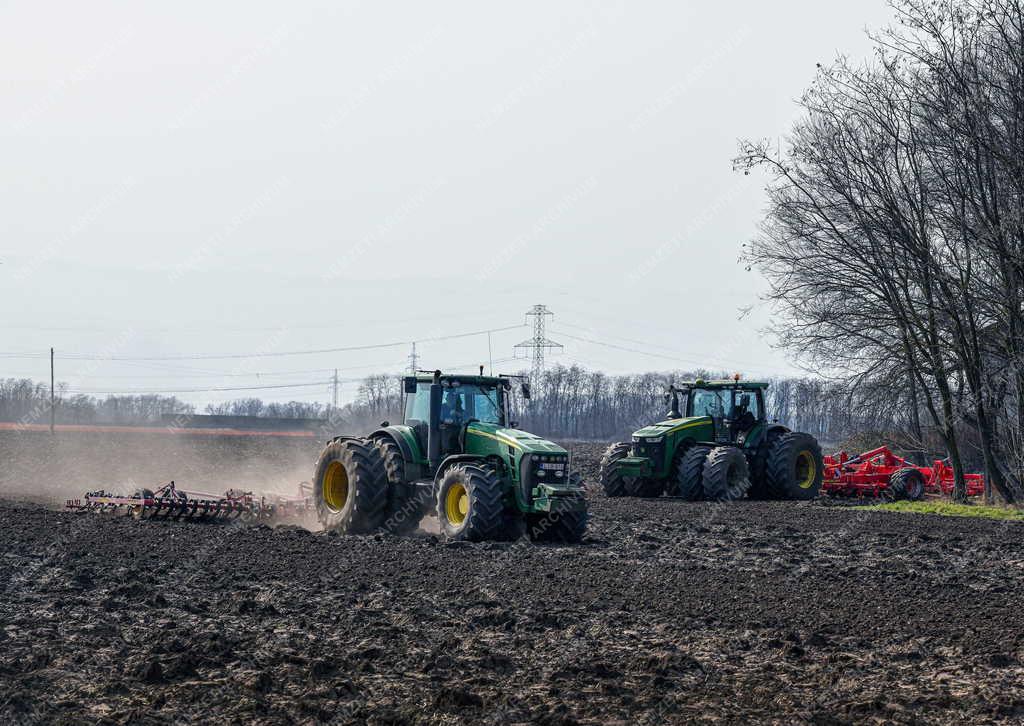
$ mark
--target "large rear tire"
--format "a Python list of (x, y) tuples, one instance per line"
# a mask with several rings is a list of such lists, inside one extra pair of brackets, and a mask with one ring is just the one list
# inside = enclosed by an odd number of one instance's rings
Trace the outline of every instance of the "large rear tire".
[(610, 445), (606, 450), (600, 462), (599, 471), (599, 478), (605, 495), (609, 497), (623, 497), (628, 495), (629, 478), (625, 477), (618, 469), (618, 461), (630, 455), (631, 445), (626, 442), (618, 442)]
[(389, 438), (379, 438), (374, 442), (381, 455), (388, 481), (387, 503), (383, 519), (382, 528), (386, 531), (400, 535), (408, 534), (416, 530), (429, 508), (432, 499), (429, 491), (406, 482), (405, 461), (399, 446)]
[(765, 482), (769, 494), (775, 498), (793, 500), (810, 500), (818, 496), (822, 482), (823, 472), (823, 459), (820, 446), (815, 438), (808, 433), (790, 432), (780, 436), (771, 443), (768, 453)]
[(925, 491), (925, 484), (923, 476), (917, 468), (905, 468), (896, 471), (890, 476), (889, 485), (889, 490), (893, 499), (902, 500), (918, 501), (923, 498)]
[(699, 501), (703, 496), (703, 471), (705, 460), (713, 447), (704, 445), (695, 445), (689, 447), (677, 460), (669, 490), (670, 496), (678, 496), (688, 501)]
[(313, 482), (314, 500), (319, 521), (325, 529), (352, 534), (373, 532), (381, 525), (387, 502), (387, 477), (380, 454), (371, 441), (364, 439), (344, 439), (330, 442), (322, 451), (316, 465)]
[(751, 488), (751, 480), (747, 458), (740, 449), (730, 446), (720, 446), (712, 449), (705, 458), (702, 473), (702, 481), (704, 498), (710, 501), (733, 501), (745, 497)]
[(504, 497), (500, 481), (493, 468), (486, 464), (455, 464), (446, 471), (438, 491), (437, 514), (442, 534), (450, 541), (483, 541), (503, 538), (505, 517), (504, 506)]

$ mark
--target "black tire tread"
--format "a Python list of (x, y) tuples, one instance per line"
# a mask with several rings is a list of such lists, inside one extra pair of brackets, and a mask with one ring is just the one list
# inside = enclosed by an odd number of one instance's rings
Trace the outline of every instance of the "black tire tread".
[(383, 517), (382, 530), (398, 535), (409, 534), (417, 529), (431, 503), (431, 498), (428, 493), (407, 483), (404, 457), (400, 448), (391, 438), (379, 437), (374, 442), (381, 455), (388, 481), (387, 503)]
[[(772, 442), (768, 452), (765, 479), (765, 488), (771, 498), (778, 499), (812, 499), (819, 494), (823, 470), (823, 459), (820, 446), (815, 438), (809, 434), (801, 432), (789, 432), (779, 436)], [(816, 474), (817, 484), (804, 492), (798, 492), (792, 482), (793, 462), (796, 450), (809, 448), (816, 461), (817, 470)]]
[[(720, 446), (712, 449), (708, 454), (704, 462), (702, 473), (702, 480), (704, 499), (711, 501), (731, 501), (745, 497), (749, 491), (751, 485), (749, 467), (745, 454), (739, 449), (729, 446)], [(739, 487), (730, 488), (729, 481), (729, 472), (734, 467), (738, 467), (742, 470), (743, 478)]]
[(585, 534), (589, 518), (587, 509), (571, 511), (529, 515), (528, 520), (528, 533), (532, 541), (537, 542), (567, 544), (577, 544), (581, 542)]
[[(443, 533), (449, 540), (480, 541), (502, 539), (505, 531), (505, 518), (504, 495), (500, 481), (493, 467), (486, 464), (465, 463), (454, 465), (446, 471), (438, 491), (436, 506)], [(457, 532), (449, 532), (445, 530), (446, 518), (444, 504), (444, 498), (446, 490), (445, 482), (453, 475), (462, 477), (471, 498), (470, 512), (467, 523)]]
[[(332, 529), (344, 534), (359, 534), (374, 532), (381, 524), (387, 503), (387, 474), (380, 453), (370, 439), (338, 439), (330, 442), (322, 450), (316, 466), (314, 481), (314, 495), (318, 517), (325, 529)], [(326, 464), (335, 460), (341, 461), (348, 474), (350, 488), (354, 491), (354, 502), (349, 512), (333, 512), (328, 509), (321, 496), (321, 481)]]
[(603, 454), (599, 467), (599, 477), (602, 488), (607, 497), (623, 497), (629, 495), (625, 478), (617, 471), (617, 464), (619, 460), (629, 455), (632, 446), (627, 442), (618, 442), (610, 445)]
[[(889, 483), (889, 488), (890, 494), (893, 499), (904, 499), (914, 501), (922, 499), (924, 494), (924, 482), (923, 477), (917, 469), (908, 467), (896, 471), (890, 476)], [(920, 481), (921, 485), (919, 489), (912, 490), (910, 485), (912, 479), (916, 479)]]
[(705, 459), (713, 447), (698, 444), (689, 447), (677, 461), (673, 475), (673, 487), (671, 491), (672, 495), (681, 497), (688, 501), (698, 501), (703, 498), (703, 470)]

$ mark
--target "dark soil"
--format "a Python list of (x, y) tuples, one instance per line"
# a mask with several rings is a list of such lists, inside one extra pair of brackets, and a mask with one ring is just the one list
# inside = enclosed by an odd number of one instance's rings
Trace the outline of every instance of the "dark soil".
[[(0, 723), (154, 722), (359, 723), (379, 724), (777, 722), (1022, 722), (1024, 713), (1024, 525), (778, 503), (690, 504), (676, 500), (610, 500), (591, 492), (592, 527), (582, 546), (538, 546), (518, 543), (444, 544), (434, 537), (333, 536), (297, 529), (152, 522), (53, 511), (33, 504), (0, 504)], [(592, 478), (599, 446), (577, 447), (577, 462)]]

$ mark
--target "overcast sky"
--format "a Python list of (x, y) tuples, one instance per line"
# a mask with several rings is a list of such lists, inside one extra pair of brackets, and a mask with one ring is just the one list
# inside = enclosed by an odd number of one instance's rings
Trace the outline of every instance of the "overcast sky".
[[(251, 392), (268, 400), (328, 400), (328, 368), (351, 380), (372, 370), (401, 370), (409, 345), (323, 354), (210, 360), (98, 361), (59, 359), (77, 353), (132, 358), (287, 352), (391, 343), (518, 325), (534, 303), (550, 307), (549, 336), (566, 346), (549, 360), (617, 373), (706, 365), (764, 377), (793, 371), (786, 357), (759, 334), (771, 315), (757, 300), (764, 283), (736, 261), (764, 210), (763, 179), (730, 170), (738, 138), (784, 135), (816, 66), (842, 54), (863, 58), (871, 48), (863, 30), (890, 22), (884, 0), (744, 2), (290, 3), (47, 3), (0, 1), (1, 353), (58, 351), (58, 378), (83, 391), (190, 389), (253, 385), (316, 385)], [(418, 344), (422, 367), (470, 366), (488, 359), (487, 335)], [(0, 358), (0, 376), (49, 378), (46, 358)], [(491, 356), (503, 362), (530, 332), (525, 328), (492, 333)], [(180, 397), (199, 403), (249, 395), (245, 392), (195, 392)], [(346, 381), (341, 399), (351, 399), (356, 383)], [(494, 365), (501, 372), (522, 366), (511, 360)]]

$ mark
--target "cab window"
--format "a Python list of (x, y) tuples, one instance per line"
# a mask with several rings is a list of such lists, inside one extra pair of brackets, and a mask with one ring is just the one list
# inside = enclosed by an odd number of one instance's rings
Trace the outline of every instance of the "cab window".
[(429, 423), (430, 396), (430, 383), (418, 383), (418, 385), (416, 393), (408, 396), (406, 402), (406, 413), (405, 418), (407, 422), (417, 421)]
[(732, 409), (732, 391), (728, 390), (700, 389), (693, 389), (690, 394), (692, 406), (692, 416), (710, 416), (714, 418), (725, 418)]

